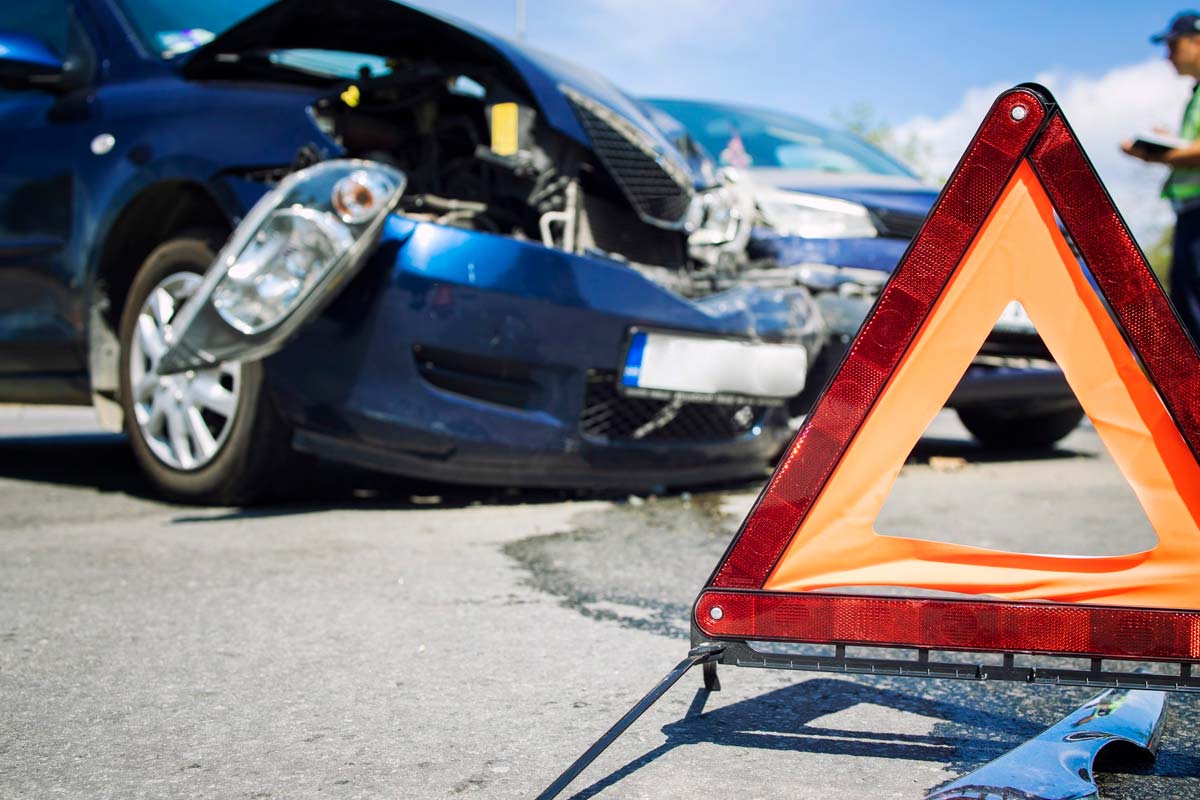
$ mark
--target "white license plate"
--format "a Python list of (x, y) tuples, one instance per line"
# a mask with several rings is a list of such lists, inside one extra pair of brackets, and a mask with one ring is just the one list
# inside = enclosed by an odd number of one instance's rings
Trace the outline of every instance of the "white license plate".
[(770, 398), (787, 398), (799, 393), (804, 388), (808, 363), (807, 351), (803, 345), (750, 342), (648, 331), (633, 331), (620, 382), (624, 387), (690, 394), (715, 395), (723, 394)]

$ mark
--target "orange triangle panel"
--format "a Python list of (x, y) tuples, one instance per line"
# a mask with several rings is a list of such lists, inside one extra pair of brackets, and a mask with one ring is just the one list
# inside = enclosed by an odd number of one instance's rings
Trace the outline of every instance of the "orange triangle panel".
[[(1025, 84), (1003, 94), (996, 102), (832, 379), (695, 604), (694, 624), (711, 639), (805, 641), (1163, 660), (1200, 660), (1200, 358), (1054, 100), (1044, 88)], [(1130, 482), (1159, 539), (1155, 548), (1104, 558), (1034, 555), (876, 534), (873, 525), (910, 450), (949, 396), (1005, 307), (1015, 299), (1024, 306), (1121, 471)], [(904, 587), (978, 597), (888, 597), (827, 590), (870, 586)], [(1060, 231), (1059, 219), (1072, 236), (1095, 283), (1095, 289)]]

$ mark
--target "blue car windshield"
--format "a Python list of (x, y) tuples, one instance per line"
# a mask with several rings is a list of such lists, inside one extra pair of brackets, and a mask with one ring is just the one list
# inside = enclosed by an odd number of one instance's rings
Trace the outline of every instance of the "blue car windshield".
[(899, 162), (853, 134), (825, 127), (799, 117), (768, 111), (694, 101), (652, 99), (647, 101), (679, 120), (696, 140), (722, 165), (742, 168), (765, 167), (836, 173), (865, 173), (883, 175), (915, 177), (911, 171)]
[(167, 58), (184, 53), (206, 43), (236, 24), (271, 4), (274, 0), (118, 0), (139, 38), (150, 51)]
[[(206, 44), (222, 33), (271, 4), (276, 0), (117, 0), (125, 13), (140, 40), (149, 51), (165, 59), (181, 55)], [(278, 65), (326, 76), (352, 78), (367, 73), (375, 75), (389, 71), (385, 59), (374, 55), (316, 50), (274, 50), (263, 54)]]

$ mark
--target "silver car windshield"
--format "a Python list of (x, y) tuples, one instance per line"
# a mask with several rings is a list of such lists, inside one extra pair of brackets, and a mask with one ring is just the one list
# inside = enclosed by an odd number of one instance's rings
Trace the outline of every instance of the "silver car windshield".
[(799, 117), (770, 111), (696, 101), (652, 99), (647, 102), (665, 111), (685, 126), (693, 139), (700, 143), (721, 165), (742, 168), (777, 168), (834, 173), (862, 173), (897, 176), (916, 177), (909, 169), (871, 144), (852, 134), (823, 126)]

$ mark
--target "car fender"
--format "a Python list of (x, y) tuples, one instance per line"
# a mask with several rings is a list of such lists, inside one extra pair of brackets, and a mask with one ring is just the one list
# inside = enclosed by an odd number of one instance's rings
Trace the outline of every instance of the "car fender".
[[(210, 169), (194, 168), (166, 168), (149, 174), (141, 173), (120, 187), (103, 215), (91, 221), (90, 227), (79, 236), (86, 311), (85, 330), (88, 368), (93, 399), (102, 427), (109, 430), (120, 430), (123, 422), (119, 404), (115, 400), (119, 384), (118, 365), (121, 354), (115, 326), (122, 309), (114, 307), (117, 303), (100, 284), (101, 271), (107, 248), (114, 245), (113, 237), (124, 216), (137, 201), (153, 192), (171, 187), (178, 192), (193, 191), (201, 194), (222, 213), (230, 228), (241, 213), (235, 194), (220, 182), (209, 179)], [(128, 265), (131, 271), (137, 265)]]
[[(170, 185), (197, 192), (209, 207), (217, 209), (223, 226), (232, 229), (269, 187), (262, 179), (252, 179), (253, 172), (287, 169), (301, 147), (314, 146), (324, 155), (338, 154), (339, 148), (314, 125), (307, 110), (314, 94), (311, 89), (190, 84), (175, 77), (162, 77), (133, 84), (101, 88), (96, 100), (96, 127), (112, 137), (116, 147), (83, 162), (79, 178), (83, 208), (90, 209), (79, 221), (71, 255), (85, 301), (85, 342), (95, 404), (106, 427), (120, 427), (120, 420), (104, 410), (116, 393), (118, 384), (115, 318), (120, 312), (98, 283), (121, 223), (140, 198)], [(163, 222), (166, 235), (195, 226), (195, 222), (184, 219)], [(241, 136), (224, 126), (231, 117), (255, 132), (255, 136)]]

